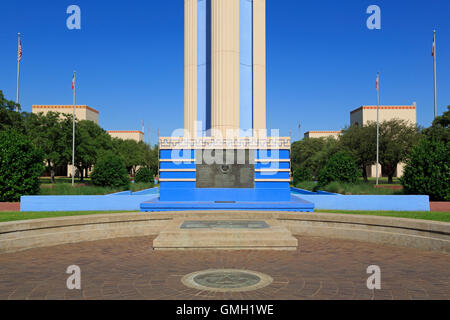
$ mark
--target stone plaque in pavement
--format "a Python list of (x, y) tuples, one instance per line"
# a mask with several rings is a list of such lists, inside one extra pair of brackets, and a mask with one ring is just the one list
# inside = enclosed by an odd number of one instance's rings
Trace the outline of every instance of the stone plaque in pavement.
[(268, 275), (253, 271), (247, 270), (221, 269), (217, 269), (213, 270), (208, 270), (191, 273), (182, 278), (182, 283), (186, 286), (200, 290), (220, 292), (230, 292), (251, 291), (260, 289), (269, 285), (273, 282), (273, 279)]

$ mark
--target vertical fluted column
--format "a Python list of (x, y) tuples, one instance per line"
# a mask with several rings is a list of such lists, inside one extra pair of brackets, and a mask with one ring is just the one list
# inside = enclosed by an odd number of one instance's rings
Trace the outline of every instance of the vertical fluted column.
[(253, 70), (253, 79), (254, 83), (253, 94), (253, 120), (254, 122), (253, 126), (255, 130), (266, 129), (266, 17), (265, 0), (253, 0), (253, 57), (254, 61)]
[(239, 69), (240, 65), (239, 56), (239, 0), (212, 0), (211, 12), (212, 36), (211, 42), (212, 60), (212, 75), (211, 79), (212, 83), (212, 91), (211, 126), (213, 130), (218, 130), (224, 137), (227, 129), (239, 129)]
[(197, 0), (185, 0), (185, 75), (184, 118), (184, 127), (189, 133), (191, 137), (195, 137), (196, 133), (196, 129), (195, 126), (197, 118)]

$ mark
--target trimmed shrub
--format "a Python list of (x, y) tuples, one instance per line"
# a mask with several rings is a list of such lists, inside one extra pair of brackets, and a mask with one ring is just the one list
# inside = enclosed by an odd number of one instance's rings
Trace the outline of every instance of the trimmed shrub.
[(7, 202), (15, 202), (20, 200), (20, 196), (25, 195), (34, 195), (39, 193), (40, 188), (39, 177), (44, 170), (43, 159), (43, 155), (31, 142), (25, 135), (19, 133), (14, 130), (0, 131), (0, 201)]
[(294, 186), (297, 186), (299, 183), (307, 181), (313, 181), (311, 172), (308, 168), (304, 167), (300, 167), (296, 169), (295, 169), (293, 173), (293, 182)]
[(445, 143), (441, 141), (433, 140), (431, 141), (423, 139), (416, 147), (414, 147), (406, 164), (403, 177), (400, 179), (406, 193), (411, 194), (420, 194), (429, 195), (431, 200), (436, 201), (450, 201), (450, 143)]
[(324, 168), (321, 171), (318, 178), (318, 186), (325, 186), (330, 183), (335, 181), (340, 182), (352, 183), (356, 183), (361, 175), (361, 173), (352, 157), (348, 153), (344, 152), (338, 152), (331, 157)]
[(154, 175), (152, 170), (146, 167), (142, 167), (136, 172), (135, 179), (135, 183), (154, 183)]
[(95, 165), (93, 173), (91, 174), (91, 178), (94, 185), (105, 187), (119, 187), (128, 188), (130, 183), (127, 170), (121, 158), (112, 153), (106, 153)]

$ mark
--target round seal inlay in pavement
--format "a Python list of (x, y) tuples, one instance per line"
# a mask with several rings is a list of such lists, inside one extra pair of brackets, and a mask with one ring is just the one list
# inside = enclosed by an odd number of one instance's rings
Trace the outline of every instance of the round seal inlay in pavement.
[(274, 281), (270, 276), (258, 272), (246, 270), (228, 269), (211, 269), (192, 273), (187, 275), (182, 278), (182, 283), (187, 286), (194, 289), (219, 292), (238, 292), (258, 290), (269, 285)]

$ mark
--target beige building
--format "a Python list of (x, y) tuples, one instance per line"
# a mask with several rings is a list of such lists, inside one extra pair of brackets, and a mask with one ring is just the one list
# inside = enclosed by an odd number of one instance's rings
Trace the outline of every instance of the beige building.
[[(411, 105), (395, 106), (379, 106), (379, 121), (382, 122), (394, 119), (398, 119), (407, 121), (413, 125), (417, 124), (416, 102)], [(350, 112), (351, 125), (365, 125), (369, 122), (376, 122), (377, 118), (377, 106), (363, 106)], [(399, 177), (403, 176), (404, 168), (404, 162), (397, 165), (397, 171), (394, 177)], [(368, 177), (376, 177), (376, 165), (371, 165), (367, 170)], [(382, 177), (382, 170), (379, 164), (378, 167), (379, 177)]]
[[(99, 112), (91, 107), (84, 105), (75, 105), (75, 115), (76, 119), (81, 120), (89, 120), (94, 122), (98, 125), (99, 117)], [(73, 115), (73, 105), (32, 105), (32, 113), (41, 113), (46, 114), (50, 111)]]
[[(396, 119), (406, 120), (412, 124), (416, 125), (417, 123), (416, 105), (414, 102), (413, 105), (399, 106), (379, 106), (379, 121), (381, 122)], [(360, 125), (365, 125), (371, 121), (376, 122), (377, 118), (377, 106), (363, 106), (355, 110), (351, 111), (350, 115), (350, 119), (351, 125), (355, 124)]]
[(342, 130), (340, 131), (309, 131), (304, 134), (304, 138), (324, 138), (331, 137), (336, 139), (342, 134)]
[(113, 138), (118, 138), (124, 140), (134, 140), (138, 142), (144, 142), (144, 132), (140, 131), (119, 131), (116, 130), (112, 131), (107, 131), (109, 135)]

